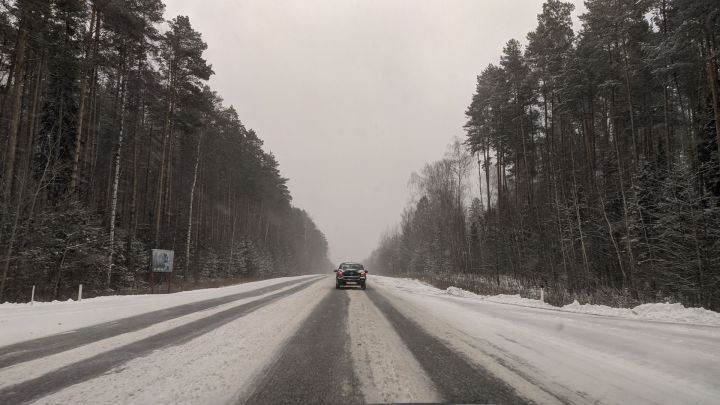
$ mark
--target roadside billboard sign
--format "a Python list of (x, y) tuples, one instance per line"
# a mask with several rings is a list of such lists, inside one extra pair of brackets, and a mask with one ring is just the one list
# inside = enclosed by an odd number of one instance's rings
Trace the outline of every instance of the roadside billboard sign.
[(174, 256), (174, 251), (170, 250), (152, 249), (152, 266), (153, 272), (166, 273), (171, 273), (173, 268)]

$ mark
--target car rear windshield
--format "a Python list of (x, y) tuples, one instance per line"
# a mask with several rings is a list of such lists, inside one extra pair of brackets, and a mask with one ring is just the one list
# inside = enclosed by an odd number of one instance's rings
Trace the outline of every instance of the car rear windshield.
[(360, 264), (342, 264), (340, 267), (341, 270), (362, 270), (364, 269), (362, 265)]

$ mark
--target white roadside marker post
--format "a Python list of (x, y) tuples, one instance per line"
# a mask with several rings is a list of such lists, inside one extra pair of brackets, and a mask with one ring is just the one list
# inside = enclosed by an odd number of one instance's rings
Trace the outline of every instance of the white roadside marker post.
[(78, 297), (78, 301), (82, 301), (82, 291), (83, 285), (81, 284), (79, 284)]
[(35, 289), (35, 285), (32, 286), (31, 296), (31, 300), (30, 304), (31, 306), (34, 305), (34, 299)]
[(541, 287), (540, 292), (540, 298), (541, 302), (544, 302), (544, 287)]

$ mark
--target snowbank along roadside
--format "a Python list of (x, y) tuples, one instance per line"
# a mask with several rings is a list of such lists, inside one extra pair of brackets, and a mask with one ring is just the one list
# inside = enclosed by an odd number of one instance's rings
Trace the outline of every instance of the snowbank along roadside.
[(508, 295), (504, 294), (488, 296), (479, 295), (457, 287), (450, 287), (445, 290), (438, 289), (418, 280), (375, 276), (375, 280), (387, 286), (402, 290), (432, 295), (446, 295), (474, 300), (480, 300), (490, 302), (577, 313), (617, 317), (640, 320), (646, 320), (720, 326), (720, 313), (701, 308), (687, 308), (679, 303), (656, 303), (644, 304), (631, 308), (615, 308), (603, 305), (580, 304), (576, 301), (562, 307), (557, 307), (536, 299), (523, 298), (518, 295)]

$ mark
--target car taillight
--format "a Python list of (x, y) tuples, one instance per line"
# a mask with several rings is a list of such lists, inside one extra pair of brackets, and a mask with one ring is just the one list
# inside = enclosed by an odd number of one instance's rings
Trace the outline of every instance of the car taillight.
[(337, 273), (337, 278), (343, 278), (343, 272), (339, 270)]
[(360, 278), (365, 278), (366, 275), (365, 272), (360, 272)]

